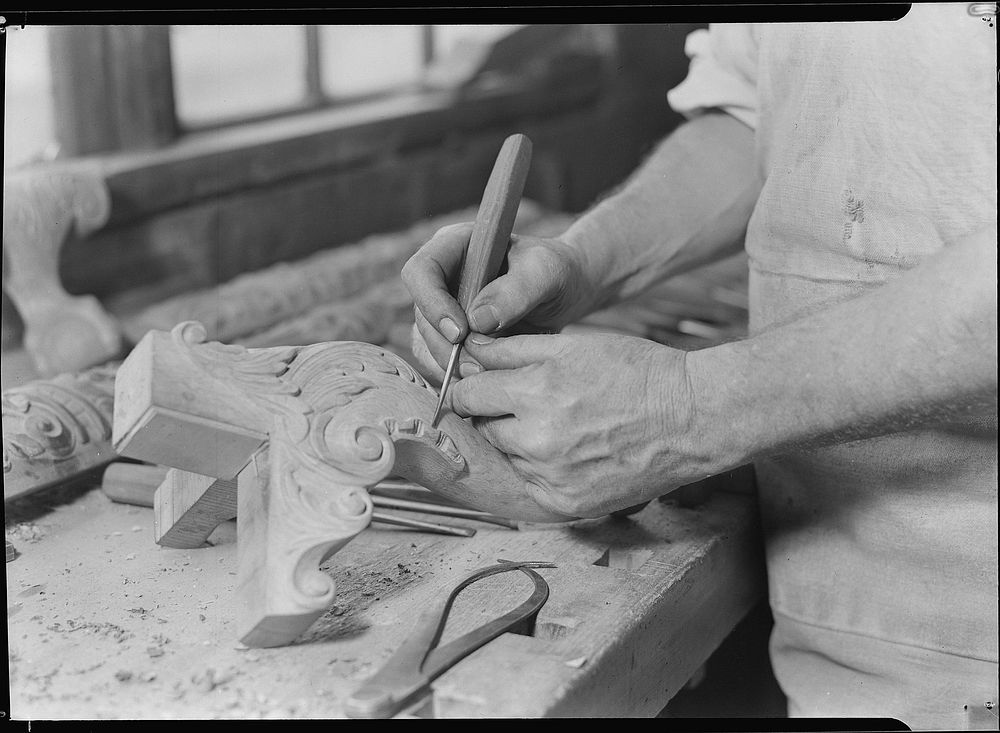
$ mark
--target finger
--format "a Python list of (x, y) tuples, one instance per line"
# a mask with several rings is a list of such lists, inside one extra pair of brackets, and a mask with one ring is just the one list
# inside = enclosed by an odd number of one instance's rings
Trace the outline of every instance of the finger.
[(566, 343), (569, 337), (561, 335), (533, 334), (529, 335), (516, 335), (500, 338), (494, 338), (473, 332), (465, 342), (466, 348), (472, 358), (476, 359), (485, 370), (512, 370), (540, 362), (555, 356)]
[(512, 248), (508, 258), (508, 269), (506, 273), (486, 284), (469, 306), (469, 328), (481, 333), (490, 334), (510, 326), (520, 320), (539, 305), (555, 297), (564, 285), (565, 273), (561, 271), (556, 259), (547, 255), (547, 250), (537, 246), (522, 253), (513, 246), (516, 236), (512, 240)]
[(414, 322), (411, 335), (411, 350), (417, 362), (418, 367), (425, 379), (439, 386), (443, 381), (444, 375), (444, 371), (430, 353), (423, 337)]
[[(439, 384), (443, 379), (443, 375), (451, 356), (453, 345), (446, 340), (434, 329), (430, 325), (421, 313), (415, 309), (415, 322), (416, 332), (422, 342), (423, 351), (426, 352), (437, 368), (435, 372), (440, 371), (441, 376), (438, 380)], [(455, 373), (462, 378), (483, 371), (482, 365), (463, 348), (459, 353), (459, 361)]]
[(420, 311), (415, 310), (414, 318), (417, 331), (434, 362), (443, 370), (447, 367), (453, 346), (435, 329), (429, 323)]
[(511, 372), (491, 372), (487, 371), (464, 378), (449, 390), (452, 411), (462, 417), (499, 417), (516, 414), (518, 409), (516, 399), (520, 375), (516, 375)]
[(484, 369), (482, 365), (463, 348), (460, 352), (459, 363), (457, 369), (461, 377), (466, 378), (482, 372)]
[(403, 281), (410, 293), (416, 307), (443, 337), (452, 344), (459, 342), (468, 332), (468, 323), (465, 313), (455, 298), (451, 295), (452, 285), (457, 279), (464, 253), (467, 249), (472, 229), (471, 222), (442, 228), (404, 264), (401, 273)]

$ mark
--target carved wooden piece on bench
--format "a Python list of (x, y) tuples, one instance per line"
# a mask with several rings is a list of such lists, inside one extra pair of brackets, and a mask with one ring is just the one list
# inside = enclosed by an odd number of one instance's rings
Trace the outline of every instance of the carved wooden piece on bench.
[(3, 218), (4, 286), (24, 322), (24, 348), (32, 358), (40, 376), (46, 377), (99, 364), (117, 356), (122, 345), (120, 329), (116, 321), (106, 313), (95, 297), (89, 295), (71, 296), (63, 288), (59, 274), (59, 257), (64, 243), (73, 233), (82, 237), (105, 225), (110, 213), (110, 198), (102, 177), (97, 172), (84, 169), (47, 169), (30, 170), (5, 176)]
[(5, 391), (2, 398), (3, 462), (4, 498), (8, 500), (47, 487), (97, 468), (113, 460), (116, 456), (111, 444), (114, 385), (117, 364), (111, 364), (75, 373), (62, 374), (51, 379), (34, 381)]
[(372, 508), (366, 489), (395, 473), (467, 505), (513, 518), (547, 522), (567, 520), (536, 505), (508, 458), (491, 446), (470, 423), (448, 413), (436, 429), (430, 426), (437, 393), (402, 359), (368, 343), (344, 342), (258, 349), (204, 342), (204, 329), (191, 322), (179, 325), (170, 333), (151, 331), (120, 367), (116, 388), (113, 443), (121, 454), (219, 479), (237, 479), (241, 637), (248, 645), (271, 646), (290, 642), (319, 616), (334, 597), (334, 581), (317, 566), (369, 524)]

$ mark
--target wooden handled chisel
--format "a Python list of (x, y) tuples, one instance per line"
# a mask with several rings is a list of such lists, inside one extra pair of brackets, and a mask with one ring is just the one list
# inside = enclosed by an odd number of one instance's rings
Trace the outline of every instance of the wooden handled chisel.
[[(505, 140), (498, 155), (483, 195), (469, 244), (463, 259), (457, 299), (463, 310), (468, 313), (469, 306), (485, 285), (496, 278), (507, 252), (514, 222), (530, 164), (532, 144), (524, 134), (515, 134)], [(435, 428), (440, 418), (445, 396), (457, 364), (462, 340), (453, 346), (446, 369), (432, 423)]]

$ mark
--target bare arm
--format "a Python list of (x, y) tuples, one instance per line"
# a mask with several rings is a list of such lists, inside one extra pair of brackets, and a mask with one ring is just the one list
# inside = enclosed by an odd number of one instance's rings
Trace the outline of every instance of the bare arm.
[(601, 202), (572, 225), (561, 238), (584, 254), (600, 295), (594, 308), (632, 297), (655, 283), (736, 252), (743, 246), (747, 224), (762, 187), (755, 167), (753, 130), (724, 113), (710, 113), (689, 121), (668, 137), (618, 191)]
[(724, 463), (735, 463), (763, 455), (876, 436), (971, 415), (997, 415), (997, 261), (995, 227), (955, 243), (904, 276), (868, 294), (763, 333), (750, 339), (688, 354), (687, 364), (695, 395), (696, 423), (713, 433)]

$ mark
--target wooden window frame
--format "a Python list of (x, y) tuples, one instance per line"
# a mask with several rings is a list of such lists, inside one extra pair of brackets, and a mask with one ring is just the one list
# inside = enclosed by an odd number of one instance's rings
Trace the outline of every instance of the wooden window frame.
[[(601, 88), (603, 57), (576, 59), (590, 65), (589, 73), (561, 73), (523, 83), (513, 81), (480, 91), (424, 90), (389, 94), (356, 101), (289, 111), (232, 124), (185, 131), (176, 118), (170, 58), (169, 26), (53, 26), (52, 53), (59, 159), (90, 159), (101, 168), (113, 200), (109, 226), (117, 226), (220, 195), (373, 160), (390, 153), (444, 142), (458, 133), (569, 111), (594, 99)], [(432, 52), (432, 39), (424, 38), (424, 54)]]

